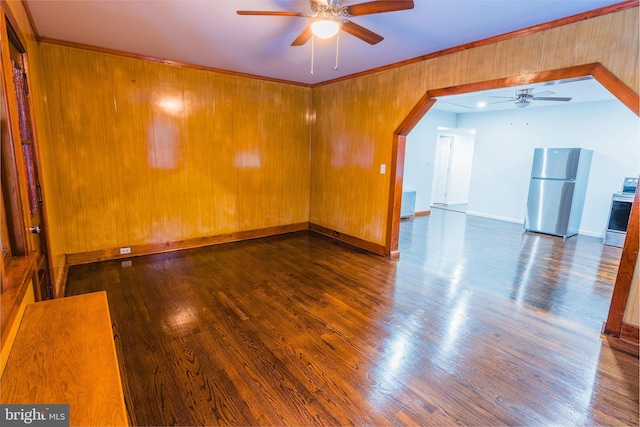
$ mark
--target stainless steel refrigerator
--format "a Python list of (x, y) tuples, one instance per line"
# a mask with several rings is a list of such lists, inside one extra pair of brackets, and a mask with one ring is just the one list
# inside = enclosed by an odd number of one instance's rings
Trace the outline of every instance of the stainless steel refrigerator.
[(578, 233), (582, 214), (592, 156), (592, 151), (578, 148), (535, 148), (525, 219), (525, 231), (536, 232), (565, 237), (569, 237)]

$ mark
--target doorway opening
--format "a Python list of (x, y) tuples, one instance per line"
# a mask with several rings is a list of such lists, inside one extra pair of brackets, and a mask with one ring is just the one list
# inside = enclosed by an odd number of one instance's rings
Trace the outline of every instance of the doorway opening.
[(452, 164), (452, 156), (454, 137), (450, 135), (439, 135), (436, 146), (436, 160), (433, 177), (433, 185), (432, 206), (446, 206), (448, 203), (448, 194)]
[(385, 248), (386, 255), (394, 260), (400, 256), (398, 249), (400, 222), (400, 207), (403, 184), (407, 136), (419, 123), (440, 97), (522, 85), (585, 77), (594, 79), (610, 92), (628, 108), (636, 114), (640, 116), (639, 100), (638, 95), (599, 63), (592, 64), (499, 79), (489, 81), (427, 91), (401, 124), (395, 131), (393, 141), (391, 171), (392, 180), (390, 188), (387, 237)]
[[(431, 208), (443, 209), (458, 212), (465, 213), (468, 207), (475, 140), (475, 134), (473, 130), (467, 131), (463, 129), (442, 130), (437, 139), (434, 170), (432, 182), (433, 186), (431, 202)], [(409, 172), (408, 168), (405, 173)]]
[[(595, 79), (624, 105), (636, 115), (640, 117), (640, 96), (599, 63), (579, 66), (476, 83), (427, 91), (396, 130), (394, 136), (392, 148), (391, 181), (389, 201), (387, 237), (385, 248), (386, 255), (393, 260), (401, 256), (398, 249), (400, 225), (399, 211), (400, 207), (400, 196), (402, 189), (407, 136), (434, 105), (440, 97), (522, 85), (586, 77)], [(613, 291), (609, 314), (603, 326), (603, 333), (615, 339), (624, 336), (634, 337), (637, 344), (637, 327), (628, 326), (623, 320), (632, 282), (638, 260), (638, 227), (639, 216), (638, 212), (639, 194), (636, 194), (629, 223), (629, 231), (624, 245)]]

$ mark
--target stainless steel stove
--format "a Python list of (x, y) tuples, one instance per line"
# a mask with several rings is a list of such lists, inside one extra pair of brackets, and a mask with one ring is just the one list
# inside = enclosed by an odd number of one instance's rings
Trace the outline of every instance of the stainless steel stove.
[(627, 228), (635, 193), (638, 183), (638, 178), (628, 177), (624, 180), (622, 192), (617, 192), (613, 194), (612, 199), (607, 229), (605, 233), (604, 244), (610, 246), (623, 247)]

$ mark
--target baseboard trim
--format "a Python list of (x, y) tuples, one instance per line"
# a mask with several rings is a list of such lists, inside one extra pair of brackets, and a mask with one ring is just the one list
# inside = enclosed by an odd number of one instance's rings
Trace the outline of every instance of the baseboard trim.
[(630, 354), (636, 357), (640, 357), (640, 337), (639, 328), (640, 327), (623, 322), (622, 323), (619, 336), (616, 336), (604, 333), (606, 322), (604, 322), (602, 330), (602, 336), (609, 346), (616, 349)]
[(638, 326), (633, 325), (623, 322), (621, 326), (620, 339), (627, 341), (636, 345), (636, 346), (640, 345), (640, 332)]
[(378, 255), (385, 256), (385, 249), (384, 245), (373, 243), (362, 239), (327, 228), (313, 223), (309, 223), (309, 230), (342, 242)]
[[(503, 221), (507, 222), (520, 224), (524, 224), (524, 220), (522, 219), (513, 218), (494, 215), (476, 211), (466, 211), (467, 215), (485, 218)], [(598, 232), (587, 230), (579, 229), (577, 234), (581, 235), (598, 238), (604, 238), (604, 234), (602, 232)]]
[(428, 216), (432, 213), (431, 212), (430, 210), (425, 210), (427, 211), (416, 211), (414, 214), (415, 217)]
[(71, 254), (67, 254), (66, 259), (66, 265), (69, 266), (116, 259), (121, 259), (167, 252), (232, 242), (259, 238), (299, 231), (303, 231), (309, 229), (309, 222), (299, 223), (223, 234), (217, 235), (183, 240), (179, 241), (134, 245), (130, 246), (131, 253), (125, 254), (120, 254), (120, 248), (114, 248)]

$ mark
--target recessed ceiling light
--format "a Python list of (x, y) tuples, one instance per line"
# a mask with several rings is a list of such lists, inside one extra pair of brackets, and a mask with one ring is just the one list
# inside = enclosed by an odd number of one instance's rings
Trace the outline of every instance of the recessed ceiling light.
[(487, 106), (487, 103), (483, 101), (479, 101), (476, 105), (477, 108), (483, 108)]

